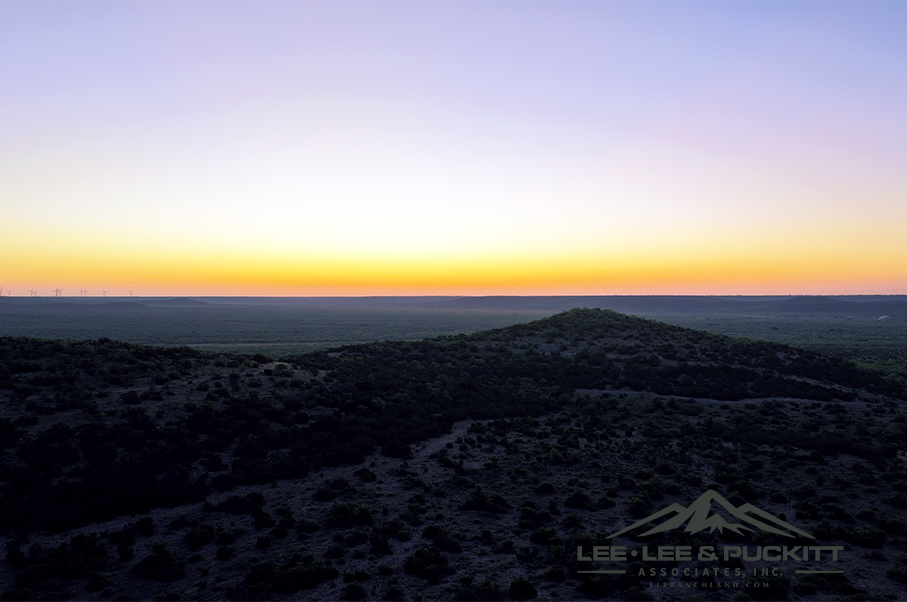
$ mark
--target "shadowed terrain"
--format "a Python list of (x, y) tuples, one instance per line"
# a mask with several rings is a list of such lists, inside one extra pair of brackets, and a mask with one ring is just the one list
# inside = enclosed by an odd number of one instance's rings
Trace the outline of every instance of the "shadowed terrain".
[[(705, 599), (903, 599), (907, 593), (907, 475), (903, 445), (907, 431), (907, 390), (902, 383), (844, 360), (777, 343), (735, 339), (593, 308), (493, 330), (415, 341), (385, 341), (284, 356), (208, 354), (197, 349), (149, 347), (103, 339), (74, 342), (0, 337), (0, 530), (7, 555), (0, 571), (5, 599), (290, 599), (598, 599), (685, 599), (694, 583)], [(608, 536), (674, 503), (685, 509), (711, 489), (736, 508), (748, 503), (814, 536), (817, 545), (842, 546), (842, 573), (797, 575), (789, 564), (763, 578), (744, 574), (738, 587), (727, 587), (706, 569), (743, 568), (742, 562), (628, 562), (625, 574), (584, 574), (576, 549), (609, 544)], [(621, 534), (623, 545), (769, 545), (763, 533), (673, 530), (645, 537)], [(648, 575), (649, 568), (696, 568), (695, 577)], [(745, 568), (767, 567), (765, 561), (752, 561)]]

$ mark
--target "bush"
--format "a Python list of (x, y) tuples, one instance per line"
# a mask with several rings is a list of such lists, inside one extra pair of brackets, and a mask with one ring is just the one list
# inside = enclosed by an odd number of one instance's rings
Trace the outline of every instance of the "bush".
[(209, 524), (202, 524), (192, 528), (184, 537), (184, 541), (192, 551), (196, 551), (213, 540), (215, 536), (215, 530), (213, 526)]
[(434, 545), (441, 549), (452, 552), (460, 552), (462, 548), (458, 539), (450, 534), (444, 529), (437, 525), (428, 525), (423, 531), (422, 536), (433, 541)]
[(406, 598), (404, 591), (395, 578), (391, 580), (382, 596), (381, 600), (390, 601), (402, 600)]
[(141, 535), (145, 536), (149, 536), (153, 534), (155, 527), (153, 518), (149, 516), (145, 516), (140, 519), (135, 523), (136, 529)]
[(478, 584), (473, 584), (473, 579), (471, 576), (460, 579), (462, 587), (453, 595), (453, 600), (460, 602), (487, 601), (503, 600), (504, 596), (498, 584), (486, 579)]
[(627, 504), (627, 511), (632, 517), (641, 518), (647, 515), (651, 512), (651, 505), (649, 500), (638, 497), (633, 497)]
[(557, 532), (550, 528), (546, 527), (542, 527), (535, 530), (530, 536), (530, 542), (540, 545), (547, 545), (558, 539)]
[(361, 582), (369, 580), (371, 576), (368, 572), (360, 569), (358, 569), (351, 573), (345, 573), (343, 577), (345, 582)]
[(252, 491), (245, 496), (232, 495), (213, 507), (216, 511), (240, 515), (254, 515), (260, 512), (265, 503), (264, 498), (261, 493)]
[(545, 481), (547, 482), (543, 482), (536, 487), (535, 492), (540, 495), (545, 495), (553, 493), (555, 490), (554, 486), (549, 482)]
[(354, 475), (364, 480), (364, 481), (373, 482), (377, 480), (377, 476), (374, 472), (367, 468), (364, 467), (357, 470)]
[(254, 525), (255, 529), (259, 530), (275, 526), (276, 522), (272, 516), (272, 515), (267, 512), (260, 512), (254, 516)]
[(338, 497), (339, 493), (336, 491), (328, 487), (323, 486), (316, 489), (313, 495), (313, 499), (316, 501), (330, 501)]
[(218, 545), (228, 545), (234, 543), (237, 537), (243, 530), (237, 529), (228, 530), (222, 529), (218, 529), (215, 536), (215, 540)]
[(407, 460), (412, 458), (412, 451), (410, 445), (400, 441), (394, 441), (386, 443), (382, 449), (382, 454), (387, 457), (397, 458)]
[(175, 557), (166, 545), (161, 542), (155, 542), (150, 553), (137, 563), (133, 569), (136, 575), (143, 578), (169, 582), (176, 581), (185, 577), (185, 573), (183, 569), (183, 563)]
[(344, 528), (359, 525), (370, 525), (373, 521), (371, 511), (367, 508), (351, 503), (334, 503), (328, 511), (325, 520), (328, 525), (337, 528)]
[(536, 598), (538, 594), (537, 590), (529, 581), (526, 577), (520, 577), (511, 581), (511, 582), (508, 588), (508, 595), (515, 600), (528, 600)]
[(574, 489), (567, 497), (564, 503), (565, 506), (573, 508), (584, 509), (590, 508), (592, 505), (592, 501), (589, 495), (578, 489)]
[(303, 519), (296, 523), (295, 527), (298, 532), (307, 534), (316, 532), (320, 530), (320, 526), (318, 523), (305, 519)]
[(407, 557), (404, 562), (404, 570), (409, 573), (422, 578), (432, 583), (438, 583), (447, 569), (448, 559), (441, 552), (438, 548), (432, 546), (417, 549), (414, 553)]
[(345, 585), (341, 590), (341, 595), (340, 599), (346, 601), (356, 601), (363, 600), (367, 597), (367, 592), (364, 586), (356, 582)]
[(596, 506), (600, 509), (605, 509), (613, 507), (616, 505), (616, 501), (610, 497), (604, 496), (598, 499)]
[(885, 532), (877, 529), (865, 527), (866, 528), (850, 529), (846, 530), (844, 539), (849, 542), (861, 547), (870, 548), (881, 548), (885, 543), (887, 536)]
[(289, 566), (283, 567), (275, 571), (271, 580), (274, 589), (281, 593), (293, 593), (302, 589), (312, 589), (316, 587), (326, 579), (336, 578), (338, 571), (329, 567), (325, 567), (319, 562), (314, 560), (313, 556), (307, 555)]
[(478, 484), (475, 488), (469, 491), (462, 507), (465, 510), (475, 510), (493, 513), (505, 513), (511, 506), (504, 497), (499, 494), (489, 494), (482, 489)]

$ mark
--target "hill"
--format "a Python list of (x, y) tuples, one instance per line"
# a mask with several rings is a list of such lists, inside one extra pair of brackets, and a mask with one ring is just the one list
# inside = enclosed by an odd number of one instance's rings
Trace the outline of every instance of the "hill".
[[(608, 535), (673, 502), (685, 508), (707, 490), (715, 490), (736, 508), (747, 502), (812, 534), (821, 545), (843, 547), (844, 573), (800, 575), (789, 564), (763, 580), (744, 572), (739, 587), (708, 590), (709, 597), (758, 596), (903, 598), (907, 593), (907, 474), (901, 448), (907, 431), (905, 386), (845, 361), (780, 344), (734, 339), (589, 308), (497, 330), (418, 341), (379, 342), (284, 358), (206, 354), (189, 348), (144, 347), (104, 339), (76, 342), (0, 337), (0, 530), (8, 553), (0, 574), (7, 599), (66, 598), (281, 599), (303, 595), (308, 599), (481, 599), (576, 598), (651, 599), (668, 589), (701, 582), (714, 562), (632, 564), (620, 575), (582, 573), (577, 550), (609, 545)], [(720, 545), (724, 533), (671, 533), (626, 545)], [(652, 573), (649, 568), (696, 568), (693, 579)], [(720, 568), (776, 568), (762, 560), (748, 564), (721, 561)], [(746, 546), (769, 544), (757, 534), (735, 535)]]

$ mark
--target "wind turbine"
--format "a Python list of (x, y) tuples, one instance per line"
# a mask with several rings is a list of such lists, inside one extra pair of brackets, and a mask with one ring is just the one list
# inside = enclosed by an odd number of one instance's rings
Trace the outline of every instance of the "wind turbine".
[(32, 297), (35, 297), (37, 292), (35, 289), (31, 289), (30, 292)]
[(102, 296), (106, 297), (106, 292), (107, 292), (106, 290), (102, 290)]
[(59, 297), (62, 292), (62, 290), (57, 288), (56, 290), (55, 288), (55, 297)]
[(132, 290), (128, 291), (130, 292), (130, 297), (134, 296), (133, 295), (133, 291)]
[(80, 288), (79, 290), (79, 294), (81, 298), (82, 296), (83, 298), (85, 291)]

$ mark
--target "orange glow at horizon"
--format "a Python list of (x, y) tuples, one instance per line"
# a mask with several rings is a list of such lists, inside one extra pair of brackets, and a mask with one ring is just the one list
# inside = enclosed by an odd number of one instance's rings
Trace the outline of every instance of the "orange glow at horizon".
[(599, 249), (580, 249), (487, 255), (420, 257), (307, 254), (292, 256), (264, 253), (172, 248), (168, 250), (135, 249), (110, 252), (99, 246), (92, 248), (72, 248), (63, 256), (53, 251), (35, 252), (6, 268), (4, 290), (13, 289), (16, 296), (27, 296), (30, 289), (38, 289), (41, 296), (52, 296), (54, 288), (63, 288), (63, 296), (73, 296), (82, 288), (90, 295), (127, 296), (131, 290), (142, 296), (344, 296), (401, 295), (598, 295), (621, 294), (904, 294), (906, 257), (855, 257), (844, 252), (816, 251), (791, 255), (783, 247), (749, 254), (725, 248), (724, 253), (705, 247), (683, 252)]

